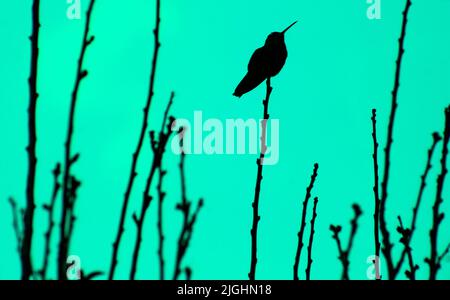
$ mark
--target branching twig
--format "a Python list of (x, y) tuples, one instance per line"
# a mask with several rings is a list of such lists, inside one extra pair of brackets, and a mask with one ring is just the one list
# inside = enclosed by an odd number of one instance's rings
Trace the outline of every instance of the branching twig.
[(12, 210), (13, 223), (13, 227), (16, 238), (17, 244), (17, 249), (19, 256), (21, 255), (21, 251), (23, 240), (23, 231), (20, 227), (21, 222), (18, 221), (22, 219), (21, 218), (20, 213), (18, 208), (17, 207), (17, 203), (12, 197), (8, 199)]
[[(166, 194), (163, 190), (163, 180), (166, 172), (163, 168), (163, 161), (162, 159), (160, 165), (158, 169), (159, 176), (157, 188), (158, 196), (158, 218), (157, 222), (158, 232), (158, 238), (159, 242), (158, 253), (160, 273), (160, 280), (165, 280), (165, 271), (164, 264), (165, 266), (164, 257), (164, 238), (165, 240), (163, 229), (163, 204)], [(175, 95), (172, 91), (169, 103), (169, 108), (171, 106)], [(165, 116), (167, 116), (168, 112), (166, 108)]]
[(374, 202), (375, 206), (374, 213), (374, 230), (375, 252), (375, 258), (374, 262), (376, 279), (379, 280), (380, 278), (380, 269), (379, 265), (380, 251), (379, 230), (379, 226), (380, 212), (379, 213), (380, 206), (379, 183), (378, 153), (378, 147), (379, 145), (377, 140), (376, 121), (376, 109), (372, 109), (372, 118), (371, 116), (372, 123), (372, 127), (373, 149), (374, 147), (373, 153), (374, 175), (374, 185), (373, 189), (374, 195)]
[(318, 202), (318, 198), (316, 196), (314, 200), (313, 212), (311, 220), (311, 229), (309, 241), (308, 250), (308, 262), (306, 270), (306, 280), (310, 280), (311, 267), (313, 262), (312, 257), (312, 251), (313, 241), (315, 230), (315, 222), (317, 215), (316, 211)]
[(308, 202), (311, 196), (311, 192), (313, 188), (317, 175), (319, 165), (316, 162), (314, 165), (313, 174), (312, 172), (310, 183), (306, 190), (306, 194), (305, 198), (303, 202), (303, 206), (301, 218), (300, 229), (298, 233), (298, 245), (295, 258), (293, 269), (293, 276), (294, 280), (299, 280), (298, 273), (300, 259), (301, 253), (303, 246), (303, 236), (306, 225), (306, 218), (307, 208)]
[[(185, 172), (185, 160), (184, 141), (183, 143), (184, 136), (184, 132), (185, 128), (181, 128), (179, 133), (180, 143), (180, 151), (181, 149), (179, 168), (180, 172), (181, 186), (181, 203), (177, 204), (176, 209), (181, 211), (183, 215), (183, 219), (182, 228), (178, 240), (178, 242), (175, 263), (175, 267), (174, 271), (173, 280), (177, 280), (181, 274), (182, 270), (181, 268), (182, 262), (190, 243), (192, 237), (193, 231), (194, 226), (200, 211), (203, 206), (203, 199), (200, 199), (194, 212), (191, 214), (191, 208), (192, 202), (187, 199), (186, 185)], [(191, 273), (191, 269), (189, 267), (189, 273), (185, 273), (190, 277)]]
[(167, 172), (163, 169), (162, 164), (158, 169), (158, 183), (157, 187), (158, 199), (158, 218), (157, 222), (158, 234), (158, 256), (159, 262), (160, 280), (165, 280), (164, 263), (165, 265), (164, 258), (164, 238), (165, 240), (163, 229), (163, 204), (166, 194), (163, 190), (162, 186), (163, 182), (163, 179)]
[(400, 84), (400, 79), (402, 60), (404, 52), (404, 42), (406, 34), (406, 28), (409, 9), (411, 5), (411, 0), (406, 0), (406, 5), (403, 14), (402, 27), (400, 37), (398, 41), (399, 45), (398, 54), (396, 62), (396, 67), (394, 87), (392, 93), (392, 98), (391, 109), (387, 133), (387, 138), (385, 150), (385, 161), (383, 179), (381, 186), (380, 213), (380, 227), (383, 245), (382, 250), (386, 260), (389, 279), (393, 280), (397, 276), (392, 257), (392, 245), (390, 241), (390, 236), (385, 218), (386, 202), (388, 195), (388, 185), (390, 165), (390, 157), (393, 140), (393, 133), (395, 117), (398, 104), (398, 92)]
[(443, 196), (442, 196), (446, 174), (448, 173), (447, 167), (448, 145), (450, 138), (450, 105), (445, 110), (445, 124), (443, 136), (443, 147), (441, 159), (441, 171), (437, 179), (437, 185), (435, 201), (432, 210), (433, 216), (433, 220), (432, 227), (429, 234), (430, 236), (430, 248), (431, 250), (430, 257), (425, 260), (429, 267), (430, 271), (429, 280), (436, 280), (437, 276), (437, 273), (440, 268), (440, 258), (438, 255), (438, 233), (439, 227), (441, 223), (444, 218), (444, 213), (440, 211), (440, 206), (443, 202)]
[(35, 207), (34, 191), (35, 189), (35, 177), (37, 161), (36, 152), (37, 135), (36, 132), (36, 111), (38, 95), (37, 87), (39, 44), (40, 14), (40, 0), (34, 0), (32, 7), (32, 34), (30, 38), (31, 44), (31, 61), (29, 83), (29, 97), (28, 120), (28, 138), (29, 140), (27, 148), (28, 160), (28, 172), (26, 184), (26, 206), (24, 218), (24, 227), (23, 238), (21, 246), (22, 280), (28, 280), (33, 273), (33, 269), (31, 255), (33, 228), (33, 223)]
[(71, 202), (71, 188), (69, 187), (72, 175), (71, 174), (71, 168), (78, 158), (78, 154), (73, 155), (71, 151), (74, 127), (74, 121), (79, 89), (81, 82), (89, 74), (83, 67), (84, 60), (86, 51), (89, 45), (91, 45), (94, 40), (94, 36), (91, 36), (89, 32), (92, 12), (96, 0), (91, 0), (90, 4), (86, 13), (86, 21), (80, 54), (77, 67), (75, 83), (71, 98), (67, 134), (65, 146), (64, 167), (63, 183), (62, 192), (63, 201), (62, 205), (60, 237), (58, 259), (58, 278), (61, 280), (66, 279), (66, 261), (68, 250), (68, 245), (69, 239), (68, 232), (68, 228), (72, 222), (71, 217), (67, 215), (70, 211)]
[(358, 226), (358, 220), (362, 213), (360, 206), (356, 204), (353, 204), (352, 207), (354, 211), (354, 217), (351, 221), (351, 230), (348, 245), (346, 249), (343, 248), (339, 235), (342, 229), (341, 225), (336, 226), (334, 225), (330, 225), (330, 229), (333, 234), (332, 238), (336, 241), (339, 255), (338, 257), (341, 262), (343, 267), (343, 271), (341, 279), (344, 280), (349, 280), (349, 265), (350, 263), (349, 258), (353, 244), (354, 238), (356, 234)]
[(252, 204), (253, 210), (253, 219), (251, 233), (252, 242), (251, 245), (251, 262), (250, 271), (248, 275), (250, 280), (255, 280), (256, 269), (257, 261), (257, 237), (258, 225), (260, 220), (259, 211), (259, 204), (261, 184), (263, 177), (262, 173), (263, 169), (265, 155), (267, 148), (266, 140), (267, 122), (270, 116), (268, 110), (270, 97), (272, 90), (270, 76), (266, 81), (266, 96), (263, 102), (264, 112), (263, 116), (263, 120), (261, 120), (261, 148), (260, 155), (257, 161), (258, 168), (256, 182), (254, 199)]
[[(405, 243), (403, 243), (404, 247), (400, 258), (395, 267), (395, 275), (399, 272), (402, 266), (404, 260), (407, 255), (409, 256), (407, 252), (410, 247), (413, 235), (415, 231), (416, 227), (416, 223), (418, 212), (422, 199), (423, 194), (426, 186), (426, 181), (428, 174), (432, 167), (431, 163), (434, 151), (437, 145), (442, 138), (436, 131), (432, 136), (433, 138), (432, 146), (430, 148), (427, 153), (428, 153), (427, 160), (424, 173), (421, 176), (421, 182), (416, 203), (413, 209), (413, 214), (411, 223), (410, 228), (410, 233)], [(410, 269), (407, 273), (407, 277), (414, 280), (415, 272), (414, 268), (410, 267)], [(409, 263), (411, 267), (411, 259), (408, 256)]]
[(48, 264), (50, 255), (51, 238), (53, 229), (55, 223), (53, 217), (54, 213), (54, 209), (56, 201), (60, 187), (59, 178), (61, 171), (61, 167), (60, 163), (57, 163), (55, 168), (52, 173), (54, 178), (53, 189), (52, 195), (50, 203), (43, 206), (44, 210), (46, 210), (48, 214), (48, 227), (44, 237), (45, 237), (44, 259), (42, 269), (40, 270), (40, 274), (41, 278), (45, 280), (47, 275)]
[(159, 35), (160, 21), (160, 0), (156, 0), (156, 23), (154, 31), (154, 39), (155, 43), (152, 61), (152, 67), (150, 79), (149, 91), (146, 104), (143, 111), (144, 115), (141, 129), (137, 145), (134, 153), (133, 153), (130, 173), (125, 193), (118, 226), (117, 234), (113, 246), (113, 250), (108, 278), (110, 280), (112, 280), (118, 263), (117, 258), (121, 239), (125, 229), (124, 230), (125, 218), (126, 218), (128, 205), (135, 177), (138, 175), (136, 170), (138, 159), (147, 129), (149, 112), (154, 92), (154, 85), (156, 74), (156, 69), (159, 49), (160, 47)]
[(398, 216), (399, 226), (397, 227), (397, 231), (399, 232), (401, 236), (400, 243), (404, 245), (404, 251), (405, 251), (408, 258), (409, 268), (409, 270), (405, 271), (405, 275), (411, 280), (415, 280), (416, 279), (415, 274), (416, 272), (419, 268), (419, 266), (414, 264), (412, 253), (412, 248), (410, 247), (410, 243), (412, 232), (409, 228), (404, 228), (402, 220), (400, 216)]
[(172, 93), (164, 114), (161, 128), (157, 140), (155, 137), (155, 132), (151, 130), (150, 135), (151, 148), (153, 153), (153, 159), (143, 194), (143, 199), (139, 218), (136, 214), (133, 214), (133, 219), (137, 227), (137, 235), (134, 250), (130, 275), (130, 279), (134, 280), (136, 274), (140, 248), (142, 240), (142, 234), (143, 226), (147, 210), (152, 200), (152, 196), (150, 194), (151, 185), (156, 171), (161, 168), (161, 164), (163, 159), (167, 143), (172, 132), (172, 126), (174, 121), (174, 117), (168, 117), (169, 112), (173, 102), (174, 93)]

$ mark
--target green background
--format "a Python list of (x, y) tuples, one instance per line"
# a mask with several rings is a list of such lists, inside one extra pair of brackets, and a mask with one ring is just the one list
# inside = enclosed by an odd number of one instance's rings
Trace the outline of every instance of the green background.
[[(405, 0), (381, 0), (382, 20), (368, 20), (366, 0), (341, 1), (249, 0), (206, 1), (162, 0), (161, 44), (154, 99), (150, 115), (150, 128), (158, 129), (162, 112), (172, 90), (176, 92), (173, 114), (180, 118), (192, 118), (194, 110), (202, 110), (204, 118), (261, 118), (264, 85), (237, 101), (231, 94), (243, 75), (252, 52), (262, 45), (269, 32), (282, 30), (294, 20), (301, 20), (286, 36), (289, 58), (283, 70), (272, 82), (274, 88), (270, 105), (270, 117), (280, 119), (280, 162), (265, 168), (260, 207), (258, 279), (291, 279), (302, 202), (314, 161), (320, 163), (319, 174), (313, 194), (320, 197), (313, 256), (312, 279), (339, 279), (341, 272), (336, 247), (328, 228), (331, 223), (344, 225), (343, 238), (347, 237), (352, 202), (360, 203), (364, 212), (351, 257), (350, 276), (355, 279), (366, 279), (367, 257), (373, 254), (373, 193), (372, 148), (370, 115), (372, 108), (378, 108), (380, 145), (384, 145), (401, 21)], [(97, 0), (90, 31), (97, 37), (85, 56), (89, 77), (82, 83), (76, 115), (74, 150), (82, 155), (73, 172), (83, 181), (76, 207), (77, 221), (70, 254), (78, 255), (85, 271), (108, 270), (121, 205), (147, 93), (153, 46), (155, 1), (145, 0), (111, 1)], [(392, 240), (397, 242), (396, 218), (399, 213), (409, 225), (432, 132), (443, 128), (443, 109), (450, 101), (450, 39), (450, 0), (416, 0), (411, 6), (395, 130), (387, 214)], [(199, 218), (185, 263), (193, 268), (193, 279), (246, 279), (250, 263), (251, 206), (256, 174), (255, 155), (190, 155), (186, 161), (189, 198), (205, 197), (205, 206)], [(8, 197), (13, 195), (23, 207), (25, 201), (28, 87), (30, 55), (31, 1), (2, 1), (0, 24), (0, 250), (0, 279), (19, 279), (20, 271)], [(82, 20), (70, 20), (66, 18), (67, 1), (43, 1), (41, 5), (41, 28), (38, 85), (39, 89), (36, 199), (39, 206), (49, 201), (52, 187), (51, 171), (57, 161), (62, 161), (70, 95), (73, 85), (88, 1), (82, 0)], [(181, 214), (173, 209), (180, 197), (177, 157), (171, 153), (165, 162), (169, 172), (165, 185), (168, 195), (165, 207), (167, 273), (172, 276), (177, 234), (180, 229)], [(141, 155), (119, 259), (117, 278), (128, 278), (135, 232), (130, 214), (138, 209), (151, 154), (147, 138)], [(420, 264), (419, 277), (426, 278), (429, 269), (422, 261), (429, 253), (428, 231), (431, 225), (431, 206), (434, 199), (441, 143), (435, 154), (413, 245), (416, 262)], [(157, 279), (156, 200), (148, 211), (137, 277)], [(40, 208), (36, 214), (33, 259), (37, 268), (42, 264), (43, 234), (47, 226), (47, 215)], [(448, 215), (442, 224), (439, 241), (440, 252), (450, 239)], [(443, 211), (450, 212), (450, 182), (444, 190)], [(439, 278), (450, 278), (450, 262), (445, 258)], [(51, 275), (54, 279), (56, 232), (53, 241)], [(304, 247), (300, 272), (302, 280), (306, 264), (306, 251)], [(304, 239), (309, 236), (309, 224)]]

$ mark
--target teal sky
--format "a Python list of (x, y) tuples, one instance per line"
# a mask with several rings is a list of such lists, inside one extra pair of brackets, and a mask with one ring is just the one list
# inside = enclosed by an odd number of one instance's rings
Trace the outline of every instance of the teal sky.
[[(252, 52), (262, 45), (269, 32), (281, 30), (297, 19), (299, 23), (287, 33), (288, 61), (280, 74), (272, 80), (273, 90), (270, 106), (270, 116), (280, 120), (280, 159), (277, 165), (265, 167), (260, 206), (258, 279), (291, 279), (302, 202), (314, 162), (320, 163), (319, 174), (313, 194), (319, 198), (311, 278), (316, 279), (339, 279), (342, 271), (328, 226), (332, 224), (343, 224), (345, 240), (349, 229), (352, 203), (359, 202), (364, 212), (351, 257), (351, 279), (366, 279), (367, 256), (373, 255), (373, 174), (370, 110), (377, 107), (379, 140), (384, 146), (391, 100), (397, 45), (405, 0), (381, 0), (381, 20), (370, 20), (366, 17), (367, 1), (232, 0), (208, 1), (162, 0), (161, 43), (154, 98), (150, 115), (150, 129), (159, 128), (161, 115), (172, 90), (176, 92), (173, 114), (177, 117), (191, 119), (195, 110), (202, 110), (204, 118), (233, 119), (261, 118), (264, 87), (260, 87), (238, 101), (231, 94), (243, 75)], [(77, 221), (70, 254), (78, 255), (85, 271), (107, 271), (133, 152), (136, 144), (147, 93), (153, 48), (154, 0), (97, 0), (91, 27), (96, 40), (85, 56), (89, 77), (82, 83), (76, 114), (74, 152), (82, 153), (74, 171), (82, 182), (76, 209)], [(397, 241), (396, 218), (400, 213), (408, 225), (433, 131), (443, 131), (443, 108), (450, 103), (450, 39), (450, 0), (415, 0), (411, 8), (406, 41), (395, 130), (387, 214), (392, 240)], [(190, 155), (186, 161), (189, 198), (193, 200), (203, 197), (205, 201), (185, 263), (193, 268), (193, 279), (246, 279), (250, 263), (251, 204), (253, 197), (256, 172), (255, 155)], [(0, 34), (0, 141), (0, 279), (19, 279), (20, 269), (8, 200), (11, 195), (23, 206), (25, 201), (28, 87), (31, 22), (31, 0), (5, 2), (1, 5)], [(67, 1), (42, 1), (38, 91), (38, 158), (36, 199), (39, 206), (49, 201), (52, 187), (51, 171), (57, 161), (62, 161), (70, 95), (73, 85), (88, 1), (82, 0), (82, 20), (66, 19)], [(180, 228), (181, 214), (173, 209), (180, 198), (177, 156), (169, 154), (166, 163), (168, 175), (165, 185), (168, 194), (165, 209), (167, 272), (172, 275), (177, 234)], [(119, 258), (117, 278), (128, 278), (136, 229), (130, 216), (140, 205), (142, 191), (151, 156), (150, 145), (145, 140)], [(434, 198), (441, 144), (435, 155), (413, 244), (416, 263), (420, 263), (419, 278), (425, 278), (429, 272), (423, 260), (429, 253), (428, 231), (431, 225), (431, 206)], [(157, 257), (156, 200), (148, 211), (137, 278), (157, 279)], [(37, 209), (33, 258), (36, 267), (42, 265), (43, 235), (47, 225), (46, 213)], [(439, 245), (441, 252), (450, 239), (450, 219), (447, 215), (441, 227)], [(450, 182), (446, 183), (442, 211), (450, 212)], [(445, 259), (439, 278), (450, 279), (450, 260)], [(304, 248), (300, 277), (304, 278), (307, 252)], [(308, 225), (304, 239), (310, 235)]]

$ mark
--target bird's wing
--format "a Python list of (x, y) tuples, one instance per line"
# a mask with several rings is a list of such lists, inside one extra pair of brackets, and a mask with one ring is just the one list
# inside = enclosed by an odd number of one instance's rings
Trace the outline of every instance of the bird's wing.
[(263, 48), (258, 48), (253, 54), (248, 65), (248, 71), (250, 72), (259, 70), (264, 67), (263, 66), (265, 62), (265, 60), (264, 56), (265, 56)]

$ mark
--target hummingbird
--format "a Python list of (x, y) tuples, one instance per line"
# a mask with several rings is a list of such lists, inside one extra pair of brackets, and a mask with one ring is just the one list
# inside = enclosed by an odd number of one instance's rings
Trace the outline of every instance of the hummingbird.
[(281, 71), (286, 61), (288, 55), (284, 37), (285, 33), (298, 22), (296, 21), (281, 32), (272, 32), (267, 38), (263, 47), (257, 49), (253, 54), (248, 65), (248, 72), (238, 85), (235, 90), (233, 95), (240, 98), (243, 95), (254, 89), (267, 79), (275, 76)]

